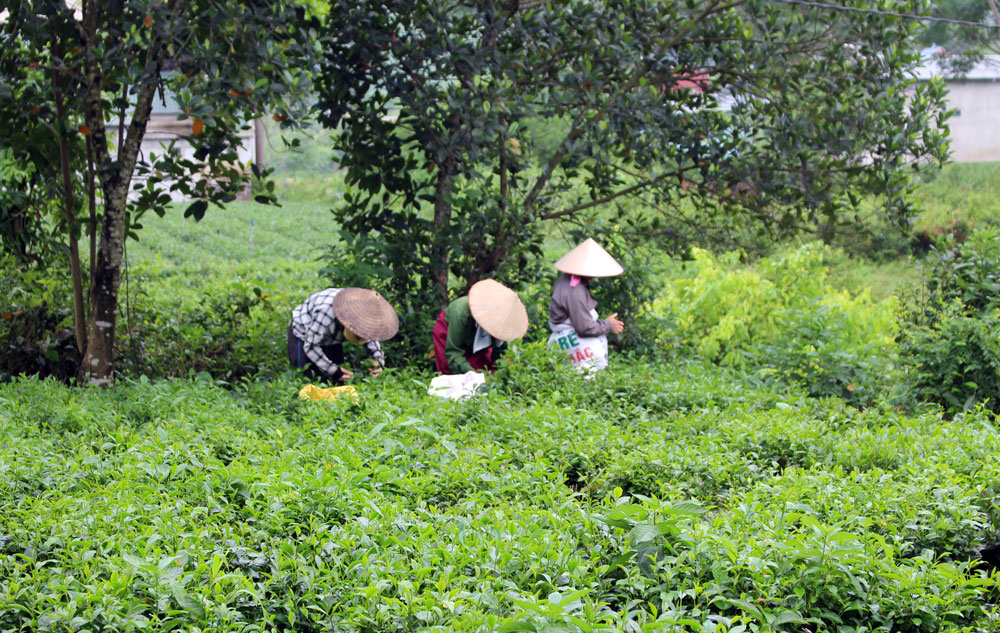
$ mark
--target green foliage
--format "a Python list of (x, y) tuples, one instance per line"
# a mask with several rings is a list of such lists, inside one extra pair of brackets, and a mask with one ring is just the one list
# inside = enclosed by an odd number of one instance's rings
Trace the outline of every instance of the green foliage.
[(69, 285), (65, 268), (24, 268), (13, 254), (0, 254), (0, 342), (0, 380), (21, 374), (45, 376), (51, 375), (61, 379), (69, 379), (74, 375), (79, 353), (76, 349), (71, 327), (72, 316), (65, 299), (65, 292)]
[(426, 395), (427, 375), (393, 369), (361, 384), (358, 403), (298, 401), (299, 379), (238, 381), (225, 390), (209, 379), (120, 381), (113, 389), (70, 389), (48, 380), (19, 379), (0, 386), (0, 628), (4, 630), (191, 630), (490, 631), (594, 630), (755, 631), (841, 630), (985, 632), (997, 628), (996, 579), (978, 565), (978, 553), (997, 533), (1000, 436), (987, 415), (972, 412), (960, 420), (854, 407), (774, 391), (723, 368), (685, 362), (672, 367), (621, 361), (587, 381), (540, 345), (516, 347), (486, 394), (458, 403)]
[(997, 413), (1000, 409), (1000, 311), (998, 268), (1000, 264), (1000, 230), (990, 229), (975, 232), (966, 242), (960, 244), (950, 237), (941, 238), (925, 262), (926, 293), (919, 297), (904, 323), (901, 350), (906, 361), (906, 381), (900, 390), (899, 398), (904, 401), (911, 399), (938, 403), (952, 413), (970, 408), (977, 402), (988, 400), (988, 408)]
[(808, 244), (759, 261), (754, 267), (740, 266), (736, 252), (717, 257), (697, 248), (693, 253), (697, 276), (675, 281), (655, 304), (655, 310), (673, 326), (671, 335), (700, 356), (726, 366), (758, 370), (781, 381), (802, 382), (812, 395), (835, 395), (859, 402), (868, 402), (883, 387), (893, 351), (896, 322), (896, 301), (891, 297), (875, 303), (866, 290), (855, 295), (831, 288), (824, 265), (827, 249), (819, 244)]
[(834, 250), (830, 252), (823, 262), (828, 271), (827, 280), (832, 288), (837, 291), (846, 290), (855, 295), (866, 289), (870, 291), (872, 299), (877, 302), (893, 296), (902, 298), (921, 282), (921, 272), (918, 261), (909, 257), (888, 260), (871, 260), (864, 257), (848, 257), (841, 251)]
[(964, 238), (974, 229), (996, 225), (998, 221), (998, 197), (1000, 193), (1000, 162), (983, 162), (979, 163), (952, 163), (944, 166), (939, 174), (932, 176), (929, 172), (914, 190), (914, 197), (920, 206), (920, 212), (914, 222), (914, 228), (932, 238), (947, 233), (955, 233)]
[[(44, 163), (38, 150), (30, 151), (30, 134), (25, 134), (18, 143), (0, 145), (0, 243), (5, 251), (14, 254), (18, 259), (18, 264), (24, 266), (37, 261), (50, 259), (57, 247), (57, 241), (53, 238), (54, 224), (51, 220), (57, 211), (56, 196), (45, 185), (46, 181), (35, 161)], [(23, 151), (29, 156), (28, 160), (16, 158)]]
[(926, 279), (929, 303), (945, 304), (956, 301), (966, 310), (973, 314), (987, 313), (1000, 305), (1000, 229), (990, 229), (977, 232), (966, 242), (959, 244), (953, 238), (946, 236), (940, 240), (926, 264)]
[[(377, 7), (347, 0), (331, 2), (316, 104), (321, 123), (340, 132), (333, 140), (346, 170), (347, 193), (338, 214), (347, 232), (359, 239), (358, 258), (373, 267), (387, 266), (402, 303), (421, 313), (439, 308), (480, 278), (494, 276), (515, 285), (534, 274), (546, 222), (578, 226), (610, 214), (631, 218), (639, 240), (676, 246), (703, 227), (699, 239), (742, 237), (749, 229), (760, 229), (762, 240), (821, 223), (852, 222), (863, 195), (885, 221), (906, 221), (911, 172), (941, 159), (945, 150), (943, 84), (905, 78), (917, 59), (904, 44), (914, 28), (907, 19), (842, 12), (817, 15), (771, 2), (752, 2), (738, 7), (631, 0), (545, 3), (388, 2)], [(824, 38), (813, 36), (817, 19), (823, 20)]]
[(337, 166), (336, 158), (330, 146), (330, 134), (314, 122), (304, 126), (300, 129), (283, 129), (280, 123), (272, 121), (263, 121), (267, 145), (267, 164), (275, 169), (275, 175), (315, 175), (323, 174), (334, 175)]
[[(927, 46), (935, 45), (941, 48), (941, 54), (935, 56), (937, 61), (946, 67), (954, 68), (958, 73), (963, 72), (984, 55), (998, 50), (995, 34), (989, 27), (995, 24), (995, 4), (990, 0), (938, 0), (931, 5), (931, 15), (945, 20), (924, 22), (916, 35), (916, 40), (920, 45)], [(967, 25), (946, 22), (947, 19), (982, 24), (984, 28), (971, 28)]]
[[(203, 371), (229, 383), (244, 375), (276, 376), (287, 370), (286, 337), (292, 309), (312, 292), (340, 281), (319, 276), (321, 247), (330, 239), (327, 210), (315, 202), (285, 202), (282, 211), (263, 212), (268, 208), (254, 202), (233, 202), (223, 214), (208, 214), (199, 223), (184, 217), (180, 208), (148, 222), (139, 241), (129, 244), (129, 272), (123, 283), (124, 318), (119, 322), (121, 372), (128, 376), (185, 376)], [(390, 362), (395, 358), (391, 347), (387, 350)]]
[[(7, 2), (0, 40), (0, 114), (6, 123), (0, 137), (0, 147), (13, 149), (21, 167), (19, 177), (26, 194), (22, 200), (0, 199), (0, 227), (5, 245), (13, 241), (24, 259), (30, 243), (51, 230), (56, 241), (70, 244), (76, 338), (83, 352), (78, 378), (105, 384), (112, 378), (119, 290), (125, 241), (142, 229), (142, 216), (150, 211), (162, 216), (177, 196), (191, 201), (184, 215), (201, 220), (211, 202), (219, 206), (235, 200), (253, 174), (260, 180), (268, 175), (259, 165), (240, 165), (241, 134), (256, 119), (269, 114), (291, 127), (304, 110), (312, 64), (316, 21), (306, 17), (304, 6), (291, 2), (194, 2), (177, 5), (149, 0), (128, 1), (73, 8), (65, 3)], [(168, 97), (177, 104), (186, 132), (154, 152), (143, 151), (142, 144), (151, 120), (154, 100)], [(90, 235), (90, 271), (83, 271), (77, 241), (82, 235)], [(276, 202), (273, 182), (264, 182), (254, 198), (262, 202)], [(62, 210), (57, 218), (44, 217), (39, 211)]]
[(144, 294), (123, 325), (120, 370), (132, 375), (167, 376), (181, 376), (204, 372), (223, 380), (230, 381), (251, 375), (262, 379), (282, 372), (288, 361), (280, 356), (289, 314), (275, 309), (266, 293), (257, 287), (251, 287), (245, 282), (214, 283), (203, 289), (209, 292), (209, 299), (181, 307), (160, 305)]
[(971, 314), (956, 302), (942, 307), (931, 325), (912, 325), (907, 328), (901, 343), (901, 352), (908, 362), (907, 381), (903, 394), (921, 401), (939, 403), (947, 410), (953, 412), (969, 409), (978, 402), (987, 401), (987, 407), (994, 412), (1000, 411), (1000, 310)]

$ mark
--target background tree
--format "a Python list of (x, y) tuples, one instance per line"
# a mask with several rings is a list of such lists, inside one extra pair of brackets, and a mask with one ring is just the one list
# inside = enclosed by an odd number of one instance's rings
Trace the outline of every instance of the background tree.
[(368, 4), (333, 0), (318, 85), (320, 121), (341, 131), (335, 142), (352, 189), (337, 212), (350, 247), (404, 305), (404, 312), (431, 313), (480, 277), (496, 275), (514, 282), (539, 254), (545, 223), (578, 226), (611, 216), (644, 239), (679, 251), (695, 240), (757, 227), (776, 233), (836, 226), (874, 200), (885, 216), (901, 221), (907, 216), (908, 171), (945, 158), (944, 110), (940, 83), (917, 84), (906, 73), (918, 60), (907, 44), (914, 23), (876, 12), (898, 8), (894, 2), (852, 3), (870, 13), (831, 12), (771, 2), (617, 0), (540, 3), (387, 0)]
[[(931, 16), (957, 22), (939, 21), (928, 21), (917, 30), (916, 39), (924, 47), (936, 46), (940, 48), (940, 52), (936, 57), (938, 61), (961, 73), (966, 71), (985, 55), (1000, 53), (1000, 31), (995, 27), (1000, 26), (1000, 4), (995, 0), (940, 0), (934, 2), (930, 12)], [(976, 26), (955, 22), (978, 23), (982, 26)]]
[[(79, 378), (102, 384), (111, 379), (124, 242), (140, 228), (139, 218), (149, 209), (163, 215), (173, 191), (196, 200), (185, 212), (200, 220), (210, 202), (220, 204), (233, 199), (250, 177), (237, 161), (238, 134), (254, 118), (268, 114), (289, 124), (294, 118), (298, 95), (306, 89), (315, 40), (299, 4), (279, 1), (205, 2), (194, 0), (85, 0), (72, 7), (61, 1), (48, 0), (41, 2), (2, 2), (0, 30), (0, 110), (7, 124), (2, 147), (13, 151), (15, 163), (24, 167), (27, 196), (16, 200), (5, 192), (2, 209), (5, 243), (28, 245), (45, 232), (45, 221), (55, 210), (45, 205), (55, 190), (59, 192), (57, 232), (68, 245), (73, 276), (76, 338), (82, 357)], [(155, 101), (169, 95), (179, 103), (192, 128), (186, 139), (194, 148), (193, 156), (184, 156), (173, 144), (158, 155), (143, 156), (139, 150)], [(83, 274), (77, 241), (84, 233), (90, 236), (90, 275)], [(146, 175), (145, 183), (132, 188), (134, 175)], [(273, 195), (263, 194), (260, 201), (273, 200)]]

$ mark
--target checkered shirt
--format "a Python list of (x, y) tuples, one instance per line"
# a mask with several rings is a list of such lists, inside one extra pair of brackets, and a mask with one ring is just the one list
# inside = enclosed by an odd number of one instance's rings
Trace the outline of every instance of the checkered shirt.
[[(323, 346), (342, 344), (345, 339), (344, 327), (336, 317), (333, 307), (334, 299), (341, 289), (337, 288), (328, 288), (312, 294), (292, 311), (292, 328), (294, 335), (302, 341), (305, 354), (319, 369), (331, 377), (335, 377), (340, 369), (338, 365), (326, 356), (322, 350)], [(371, 358), (384, 368), (384, 354), (379, 343), (375, 341), (367, 341), (365, 346)]]

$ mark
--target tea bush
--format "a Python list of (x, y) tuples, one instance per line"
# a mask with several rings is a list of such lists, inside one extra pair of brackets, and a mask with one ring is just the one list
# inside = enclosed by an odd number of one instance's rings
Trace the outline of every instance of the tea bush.
[(911, 416), (888, 407), (854, 408), (835, 398), (820, 400), (696, 361), (666, 367), (616, 354), (610, 368), (586, 380), (538, 343), (514, 347), (484, 394), (459, 403), (428, 396), (426, 372), (393, 369), (358, 384), (360, 401), (323, 403), (297, 400), (301, 380), (289, 373), (270, 380), (237, 380), (224, 389), (207, 376), (191, 380), (121, 380), (114, 389), (69, 388), (48, 380), (21, 377), (0, 388), (0, 630), (412, 631), (668, 630), (685, 631), (991, 631), (997, 628), (996, 581), (979, 564), (980, 549), (997, 539), (1000, 438), (990, 416), (974, 412), (950, 420), (933, 413)]
[(906, 382), (901, 390), (905, 397), (925, 402), (938, 403), (948, 411), (955, 412), (970, 408), (977, 402), (986, 401), (989, 408), (995, 412), (1000, 410), (1000, 310), (977, 316), (970, 316), (955, 303), (941, 310), (938, 322), (929, 326), (913, 325), (909, 327), (900, 347), (907, 361)]
[[(937, 409), (906, 410), (872, 399), (889, 364), (894, 329), (892, 304), (834, 290), (823, 272), (824, 250), (811, 245), (744, 269), (733, 254), (718, 260), (699, 253), (696, 276), (675, 282), (650, 318), (678, 323), (657, 341), (701, 350), (705, 358), (686, 357), (684, 351), (614, 350), (607, 370), (583, 377), (546, 345), (543, 316), (533, 341), (514, 343), (482, 395), (458, 403), (426, 395), (430, 374), (414, 364), (357, 381), (360, 400), (320, 403), (298, 399), (302, 376), (285, 370), (284, 339), (291, 307), (333, 279), (319, 277), (318, 253), (331, 239), (326, 208), (296, 207), (297, 214), (260, 214), (255, 207), (238, 205), (195, 226), (173, 215), (129, 247), (130, 275), (123, 287), (123, 375), (111, 389), (69, 388), (52, 380), (7, 377), (0, 393), (0, 631), (630, 631), (748, 632), (771, 631), (986, 632), (1000, 630), (996, 567), (989, 556), (1000, 540), (1000, 440), (994, 415), (980, 406), (943, 417)], [(28, 282), (5, 269), (5, 297), (50, 297), (46, 306), (66, 305), (63, 280)], [(542, 315), (550, 286), (543, 279), (531, 287), (529, 306)], [(990, 320), (956, 313), (954, 322), (989, 333)], [(600, 305), (611, 308), (621, 287), (607, 284)]]
[(137, 302), (122, 328), (121, 354), (118, 370), (131, 375), (182, 376), (205, 371), (220, 379), (230, 381), (246, 376), (264, 378), (282, 372), (288, 364), (279, 353), (284, 347), (290, 311), (277, 310), (265, 292), (244, 282), (224, 282), (205, 287), (206, 298), (200, 303), (165, 306), (147, 297)]
[(925, 266), (925, 294), (919, 296), (904, 319), (900, 348), (905, 364), (905, 377), (895, 397), (901, 404), (910, 405), (914, 401), (937, 403), (952, 413), (967, 409), (984, 400), (993, 412), (1000, 411), (1000, 323), (1000, 307), (998, 269), (1000, 265), (1000, 231), (992, 229), (977, 232), (961, 245), (948, 238), (940, 240), (928, 256)]
[(218, 380), (233, 382), (250, 375), (270, 379), (283, 373), (289, 364), (285, 355), (287, 330), (292, 309), (308, 295), (339, 281), (321, 277), (318, 256), (335, 234), (328, 226), (330, 211), (319, 203), (286, 202), (281, 211), (264, 213), (262, 204), (233, 202), (227, 209), (206, 214), (201, 223), (183, 218), (180, 212), (153, 220), (137, 241), (128, 244), (129, 278), (122, 284), (123, 314), (118, 324), (120, 353), (118, 367), (126, 376), (146, 375), (150, 377), (186, 376), (205, 371)]
[(9, 254), (0, 254), (0, 380), (22, 373), (56, 377), (65, 380), (74, 376), (79, 357), (72, 325), (72, 296), (67, 263), (58, 259), (49, 267), (26, 267)]
[(703, 357), (729, 367), (760, 370), (762, 374), (786, 383), (802, 383), (812, 396), (835, 395), (858, 403), (869, 403), (884, 387), (884, 380), (892, 365), (896, 327), (896, 303), (893, 297), (874, 303), (866, 290), (855, 295), (833, 289), (826, 278), (826, 270), (823, 264), (827, 251), (821, 244), (808, 244), (760, 261), (753, 267), (741, 265), (735, 252), (716, 257), (704, 250), (694, 249), (695, 277), (674, 281), (656, 303), (656, 310), (673, 325), (673, 334), (680, 343)]
[(948, 236), (942, 237), (935, 245), (929, 258), (925, 261), (925, 274), (929, 307), (933, 309), (935, 303), (948, 304), (957, 301), (968, 311), (975, 314), (988, 312), (1000, 305), (1000, 228), (978, 230), (965, 242), (960, 243)]

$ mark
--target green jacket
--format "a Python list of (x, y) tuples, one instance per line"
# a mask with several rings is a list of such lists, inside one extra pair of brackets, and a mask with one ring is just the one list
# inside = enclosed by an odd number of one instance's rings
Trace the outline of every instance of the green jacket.
[[(454, 373), (463, 373), (475, 370), (466, 359), (466, 350), (472, 348), (476, 336), (477, 323), (471, 314), (467, 296), (463, 296), (451, 302), (445, 310), (445, 319), (448, 325), (445, 347), (445, 355), (450, 370)], [(491, 361), (495, 362), (503, 348), (504, 342), (491, 337), (493, 351)]]

